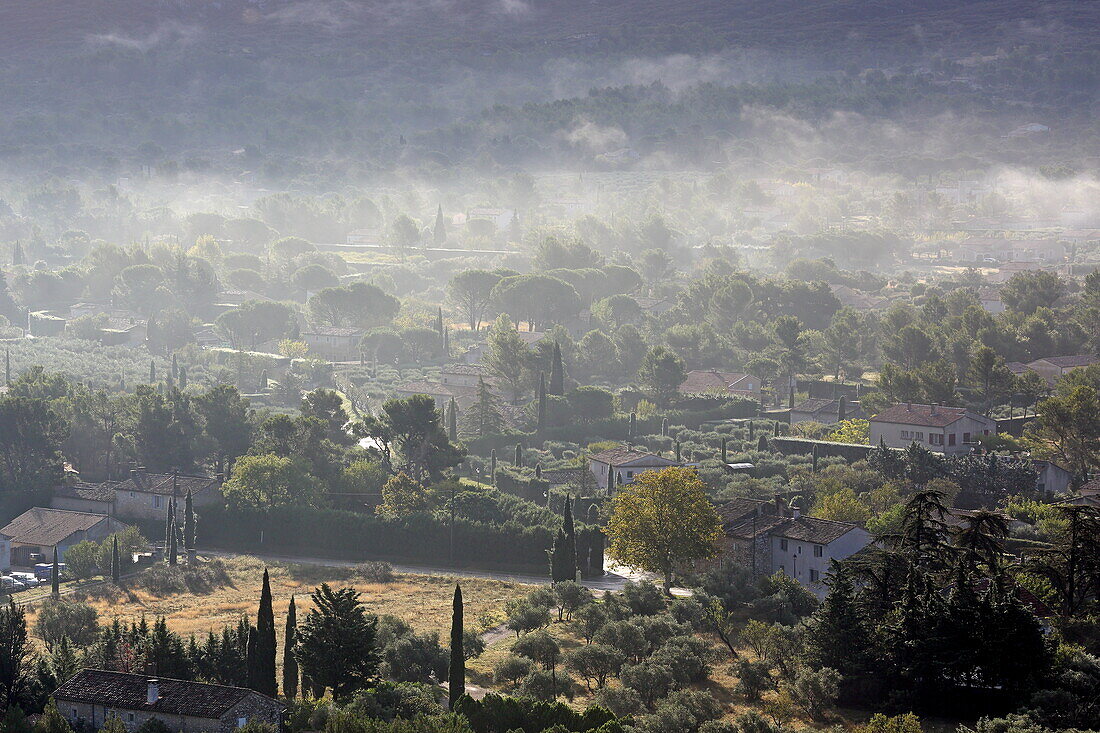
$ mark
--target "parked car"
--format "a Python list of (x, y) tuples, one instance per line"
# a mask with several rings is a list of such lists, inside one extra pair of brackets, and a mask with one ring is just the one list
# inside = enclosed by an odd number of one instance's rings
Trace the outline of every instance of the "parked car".
[[(52, 580), (53, 563), (39, 563), (34, 566), (34, 575), (41, 581), (47, 581)], [(65, 576), (66, 567), (65, 563), (58, 563), (59, 573), (61, 577)]]
[(9, 574), (17, 580), (23, 582), (26, 587), (31, 588), (35, 587), (41, 584), (41, 582), (33, 573), (27, 572), (13, 572)]
[(27, 587), (23, 582), (11, 576), (0, 576), (0, 589), (10, 592), (17, 592), (26, 589)]

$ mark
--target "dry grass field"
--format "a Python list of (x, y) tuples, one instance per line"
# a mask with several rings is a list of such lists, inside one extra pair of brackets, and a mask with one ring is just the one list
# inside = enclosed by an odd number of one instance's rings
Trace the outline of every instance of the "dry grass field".
[[(226, 624), (235, 624), (242, 614), (248, 613), (254, 622), (265, 563), (251, 556), (207, 563), (215, 579), (199, 588), (183, 592), (155, 593), (137, 580), (130, 580), (122, 590), (107, 584), (68, 597), (85, 600), (98, 610), (101, 624), (110, 624), (116, 617), (125, 622), (145, 617), (165, 616), (170, 629), (185, 636), (192, 634), (203, 635), (209, 630), (219, 631)], [(420, 632), (436, 631), (444, 635), (448, 632), (455, 577), (395, 574), (392, 582), (381, 583), (368, 580), (358, 568), (268, 563), (277, 625), (281, 625), (292, 595), (296, 596), (300, 619), (309, 605), (309, 595), (322, 581), (336, 587), (351, 586), (361, 593), (361, 599), (371, 613), (399, 616)], [(501, 623), (505, 602), (530, 590), (528, 586), (496, 580), (465, 578), (461, 580), (466, 608), (466, 625), (486, 628)], [(29, 622), (33, 628), (34, 606), (28, 609)]]

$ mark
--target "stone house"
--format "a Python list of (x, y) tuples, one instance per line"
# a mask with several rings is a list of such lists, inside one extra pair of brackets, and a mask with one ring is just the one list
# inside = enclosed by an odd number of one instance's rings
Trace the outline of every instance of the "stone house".
[(1094, 354), (1047, 357), (1035, 360), (1027, 364), (1028, 368), (1043, 377), (1052, 387), (1055, 382), (1063, 376), (1074, 370), (1087, 367), (1100, 362), (1100, 357)]
[(114, 514), (114, 488), (116, 482), (93, 483), (78, 482), (60, 486), (55, 489), (49, 506), (54, 509), (109, 515)]
[(347, 361), (358, 360), (360, 355), (359, 343), (364, 333), (362, 329), (350, 327), (317, 327), (302, 332), (299, 339), (307, 344), (311, 352), (331, 361)]
[(758, 377), (749, 374), (736, 372), (723, 372), (715, 370), (692, 370), (687, 373), (683, 382), (679, 385), (678, 390), (681, 394), (687, 395), (712, 396), (737, 396), (758, 399), (762, 388), (762, 380)]
[(859, 402), (848, 402), (843, 396), (839, 399), (828, 399), (810, 398), (794, 406), (790, 412), (790, 424), (793, 425), (799, 422), (815, 422), (827, 425), (832, 425), (846, 419), (866, 419), (866, 414), (861, 408)]
[(871, 536), (866, 530), (855, 524), (804, 516), (797, 507), (790, 507), (777, 495), (773, 501), (739, 498), (720, 503), (716, 507), (723, 524), (724, 537), (721, 559), (751, 568), (756, 576), (782, 572), (797, 580), (821, 598), (828, 592), (825, 580), (833, 562), (848, 558), (871, 543)]
[(28, 510), (0, 529), (0, 564), (3, 568), (18, 567), (32, 567), (38, 562), (50, 562), (55, 548), (60, 559), (70, 547), (84, 540), (101, 541), (111, 534), (125, 528), (121, 522), (102, 514), (36, 507)]
[[(169, 498), (173, 496), (182, 500), (190, 489), (195, 510), (220, 502), (222, 498), (220, 487), (222, 478), (195, 475), (151, 473), (141, 469), (133, 469), (129, 478), (114, 484), (113, 516), (139, 520), (164, 520)], [(178, 507), (182, 512), (183, 506), (181, 502)]]
[(280, 730), (285, 705), (277, 700), (249, 689), (163, 678), (157, 679), (142, 675), (94, 669), (83, 669), (53, 692), (53, 698), (61, 714), (79, 731), (85, 727), (100, 728), (112, 714), (119, 718), (128, 731), (134, 731), (151, 718), (157, 718), (174, 731), (185, 733), (231, 733), (251, 721), (263, 723)]
[(915, 442), (934, 452), (949, 454), (969, 453), (978, 436), (996, 434), (997, 430), (996, 421), (963, 408), (911, 403), (899, 403), (870, 418), (870, 444), (903, 449)]
[(624, 446), (588, 456), (589, 468), (599, 489), (607, 491), (609, 467), (614, 469), (616, 485), (623, 485), (632, 483), (636, 476), (646, 471), (659, 470), (672, 466), (681, 466), (679, 462), (645, 451), (635, 449), (629, 446)]

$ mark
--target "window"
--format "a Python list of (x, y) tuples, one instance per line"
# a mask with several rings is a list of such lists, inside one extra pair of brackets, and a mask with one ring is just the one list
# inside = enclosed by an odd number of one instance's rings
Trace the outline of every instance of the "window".
[(905, 430), (901, 430), (900, 435), (901, 439), (906, 440), (910, 439), (911, 436), (910, 431)]
[(797, 548), (798, 554), (802, 554), (803, 546), (799, 544)]
[(971, 434), (969, 433), (963, 433), (963, 443), (966, 444), (971, 442)]
[(154, 495), (153, 498), (153, 504), (154, 508), (159, 508), (160, 506), (160, 496), (158, 495)]
[(823, 557), (823, 545), (814, 545), (814, 557)]
[(953, 433), (948, 435), (948, 445), (951, 446), (955, 446), (956, 444), (956, 434)]
[(631, 471), (627, 471), (627, 478), (628, 480), (633, 478), (634, 473)]
[(134, 722), (135, 718), (135, 714), (131, 712), (127, 714), (127, 721), (130, 722)]
[(73, 708), (71, 708), (71, 718), (75, 720), (77, 716), (77, 709)]
[(922, 432), (917, 432), (913, 435), (915, 436), (915, 440), (919, 441), (923, 441), (924, 439), (924, 433)]
[(809, 577), (811, 582), (817, 582), (819, 576), (818, 571), (814, 569), (809, 569)]
[(135, 498), (135, 492), (131, 491), (129, 492), (129, 496), (131, 499)]
[(780, 548), (783, 552), (788, 550), (788, 540), (786, 539), (780, 539)]
[(937, 446), (944, 446), (944, 436), (941, 434), (929, 434), (929, 444)]

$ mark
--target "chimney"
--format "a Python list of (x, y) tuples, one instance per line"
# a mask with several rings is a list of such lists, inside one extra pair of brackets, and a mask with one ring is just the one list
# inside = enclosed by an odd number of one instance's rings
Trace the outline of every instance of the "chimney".
[(933, 403), (930, 406), (930, 414), (932, 415), (936, 414), (936, 405), (937, 404)]
[(907, 402), (907, 411), (912, 411), (912, 404), (911, 402)]
[(800, 507), (796, 506), (790, 506), (791, 516), (796, 519), (800, 517), (801, 513)]
[(147, 704), (151, 705), (155, 704), (159, 699), (159, 684), (158, 679), (154, 678), (148, 679)]
[(788, 513), (788, 507), (780, 494), (775, 494), (774, 497), (776, 516), (785, 517)]

